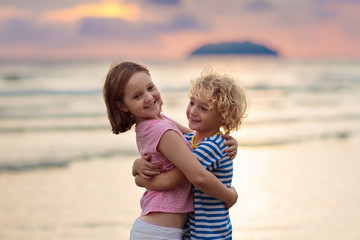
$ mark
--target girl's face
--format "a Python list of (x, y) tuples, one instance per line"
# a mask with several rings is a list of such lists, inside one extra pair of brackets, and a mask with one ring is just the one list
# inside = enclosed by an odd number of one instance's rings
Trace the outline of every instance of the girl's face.
[(210, 109), (208, 104), (207, 104), (205, 96), (206, 96), (206, 91), (202, 89), (199, 92), (198, 96), (193, 95), (190, 97), (190, 101), (186, 110), (186, 114), (188, 119), (189, 128), (195, 131), (199, 134), (205, 135), (207, 137), (211, 136), (218, 132), (221, 126), (222, 119), (220, 114), (215, 107)]
[(132, 113), (135, 117), (137, 123), (146, 120), (151, 119), (160, 118), (161, 104), (162, 102), (160, 94), (156, 87), (151, 78), (147, 73), (143, 72), (137, 72), (130, 78), (125, 88), (124, 92), (124, 96), (123, 103), (119, 103), (121, 111)]

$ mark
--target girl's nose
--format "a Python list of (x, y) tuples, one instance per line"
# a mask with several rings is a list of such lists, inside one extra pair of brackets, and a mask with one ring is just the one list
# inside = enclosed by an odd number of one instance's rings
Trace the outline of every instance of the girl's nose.
[(145, 96), (144, 95), (145, 101), (151, 101), (153, 98), (152, 94), (148, 92), (144, 94), (146, 95)]

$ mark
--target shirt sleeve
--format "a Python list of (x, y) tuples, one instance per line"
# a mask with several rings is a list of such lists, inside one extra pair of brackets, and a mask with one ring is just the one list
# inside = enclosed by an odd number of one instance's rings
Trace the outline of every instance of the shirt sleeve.
[(181, 136), (174, 125), (172, 123), (165, 121), (152, 121), (150, 125), (149, 123), (146, 127), (147, 128), (146, 131), (147, 133), (144, 137), (145, 142), (155, 144), (155, 148), (157, 151), (157, 147), (164, 133), (170, 130), (174, 131), (179, 135)]

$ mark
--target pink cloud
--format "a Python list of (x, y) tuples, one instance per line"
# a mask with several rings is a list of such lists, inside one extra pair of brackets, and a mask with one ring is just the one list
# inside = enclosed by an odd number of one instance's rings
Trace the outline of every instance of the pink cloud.
[(77, 5), (70, 8), (60, 9), (53, 9), (45, 11), (40, 17), (40, 22), (47, 23), (52, 22), (56, 23), (67, 22), (75, 22), (87, 17), (95, 17), (118, 18), (133, 21), (138, 18), (139, 11), (137, 6), (133, 4), (126, 5), (115, 3), (101, 3), (97, 4), (89, 4)]
[(29, 10), (24, 9), (20, 9), (13, 7), (0, 7), (0, 20), (16, 19), (26, 19), (32, 17), (32, 12)]

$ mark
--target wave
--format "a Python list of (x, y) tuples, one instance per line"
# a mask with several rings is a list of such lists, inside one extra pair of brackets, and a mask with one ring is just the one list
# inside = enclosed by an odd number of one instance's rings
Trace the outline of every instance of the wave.
[[(268, 126), (271, 124), (290, 124), (302, 122), (314, 122), (312, 123), (321, 122), (323, 123), (330, 122), (360, 120), (360, 113), (351, 113), (347, 114), (336, 115), (322, 116), (302, 116), (278, 118), (269, 118), (258, 120), (252, 120), (246, 123), (248, 127), (255, 126), (253, 127), (264, 125)], [(107, 123), (103, 125), (68, 125), (64, 126), (60, 125), (43, 126), (25, 127), (18, 126), (12, 127), (0, 127), (0, 133), (34, 132), (57, 131), (91, 131), (104, 130), (109, 129), (109, 125)], [(74, 118), (81, 119), (85, 118), (94, 119), (106, 118), (106, 113), (62, 113), (60, 114), (14, 114), (10, 115), (0, 116), (0, 119), (9, 120), (19, 120), (42, 119), (70, 119)]]
[(25, 90), (12, 90), (0, 91), (0, 96), (3, 97), (8, 97), (29, 96), (27, 97), (36, 96), (45, 96), (64, 95), (69, 95), (73, 96), (80, 95), (98, 95), (102, 93), (102, 90), (100, 89), (77, 90), (59, 90), (39, 89), (27, 89)]
[(341, 90), (346, 90), (351, 89), (353, 92), (354, 88), (360, 88), (360, 81), (354, 81), (351, 85), (347, 85), (343, 83), (333, 84), (324, 85), (323, 83), (315, 84), (304, 86), (290, 86), (276, 85), (260, 84), (252, 86), (248, 86), (245, 88), (249, 91), (251, 90), (254, 91), (280, 91), (286, 93), (310, 93), (314, 94), (334, 92)]
[(299, 116), (284, 118), (273, 118), (257, 120), (252, 120), (252, 121), (247, 124), (249, 125), (267, 125), (272, 124), (289, 123), (304, 122), (302, 121), (313, 122), (330, 122), (346, 120), (360, 120), (360, 113), (350, 113), (348, 114), (335, 115), (321, 116)]
[(30, 159), (6, 161), (1, 160), (6, 163), (0, 163), (0, 174), (6, 172), (17, 172), (33, 170), (38, 169), (57, 168), (61, 168), (69, 166), (72, 163), (80, 161), (85, 161), (100, 158), (104, 159), (109, 158), (116, 156), (133, 156), (137, 157), (138, 153), (136, 149), (122, 150), (117, 150), (113, 149), (108, 151), (98, 153), (86, 154), (79, 155), (60, 158), (55, 158), (57, 159), (52, 158)]
[[(57, 168), (61, 168), (68, 167), (72, 163), (80, 161), (85, 161), (95, 159), (105, 159), (114, 157), (131, 156), (137, 157), (139, 155), (135, 146), (134, 148), (122, 149), (111, 149), (106, 151), (95, 153), (85, 153), (78, 155), (62, 157), (45, 157), (37, 159), (7, 160), (2, 159), (2, 163), (0, 163), (0, 174), (6, 172), (18, 172), (38, 169)], [(270, 139), (262, 141), (253, 140), (255, 141), (242, 142), (238, 140), (240, 148), (244, 147), (249, 148), (256, 148), (267, 147), (280, 146), (304, 142), (328, 140), (329, 139), (338, 139), (343, 140), (351, 137), (355, 135), (359, 135), (360, 131), (351, 131), (341, 130), (343, 131), (338, 131), (316, 134), (311, 134), (303, 136), (286, 137), (282, 139)]]
[[(359, 84), (352, 84), (350, 87), (344, 84), (338, 85), (328, 85), (324, 86), (324, 84), (303, 86), (288, 86), (274, 85), (260, 84), (252, 86), (248, 86), (245, 88), (249, 91), (281, 91), (285, 93), (299, 92), (314, 93), (312, 94), (321, 93), (332, 92), (349, 89), (354, 90), (354, 88), (360, 88), (360, 83), (355, 82)], [(80, 96), (101, 95), (103, 91), (99, 88), (95, 89), (82, 90), (63, 90), (41, 89), (33, 89), (11, 90), (0, 90), (0, 97), (22, 97), (45, 96), (62, 96), (60, 95), (69, 96)], [(181, 86), (179, 87), (166, 87), (161, 90), (164, 92), (188, 92), (188, 87)]]
[[(76, 112), (78, 113), (56, 113), (36, 114), (32, 114), (14, 113), (6, 115), (0, 115), (0, 119), (9, 120), (21, 120), (40, 119), (56, 119), (85, 118), (99, 118), (106, 117), (106, 113), (105, 112), (93, 113), (82, 113)], [(32, 108), (36, 109), (38, 108), (34, 107)], [(32, 110), (29, 108), (28, 108), (28, 109)]]
[(2, 79), (6, 81), (16, 81), (20, 80), (24, 78), (24, 76), (19, 74), (13, 73), (5, 73), (7, 74), (2, 74), (4, 75), (0, 76), (0, 79)]
[(37, 132), (58, 131), (91, 131), (106, 130), (110, 129), (108, 125), (102, 125), (96, 126), (90, 125), (92, 126), (78, 125), (79, 126), (74, 125), (72, 126), (49, 126), (29, 127), (12, 127), (0, 128), (0, 133), (11, 133), (32, 132)]
[(360, 129), (359, 131), (354, 131), (340, 130), (342, 131), (328, 132), (329, 133), (312, 134), (301, 136), (289, 137), (281, 139), (271, 139), (262, 141), (244, 142), (239, 142), (239, 147), (269, 147), (287, 145), (297, 143), (315, 141), (319, 140), (336, 139), (345, 139), (350, 138), (350, 137), (360, 133)]

